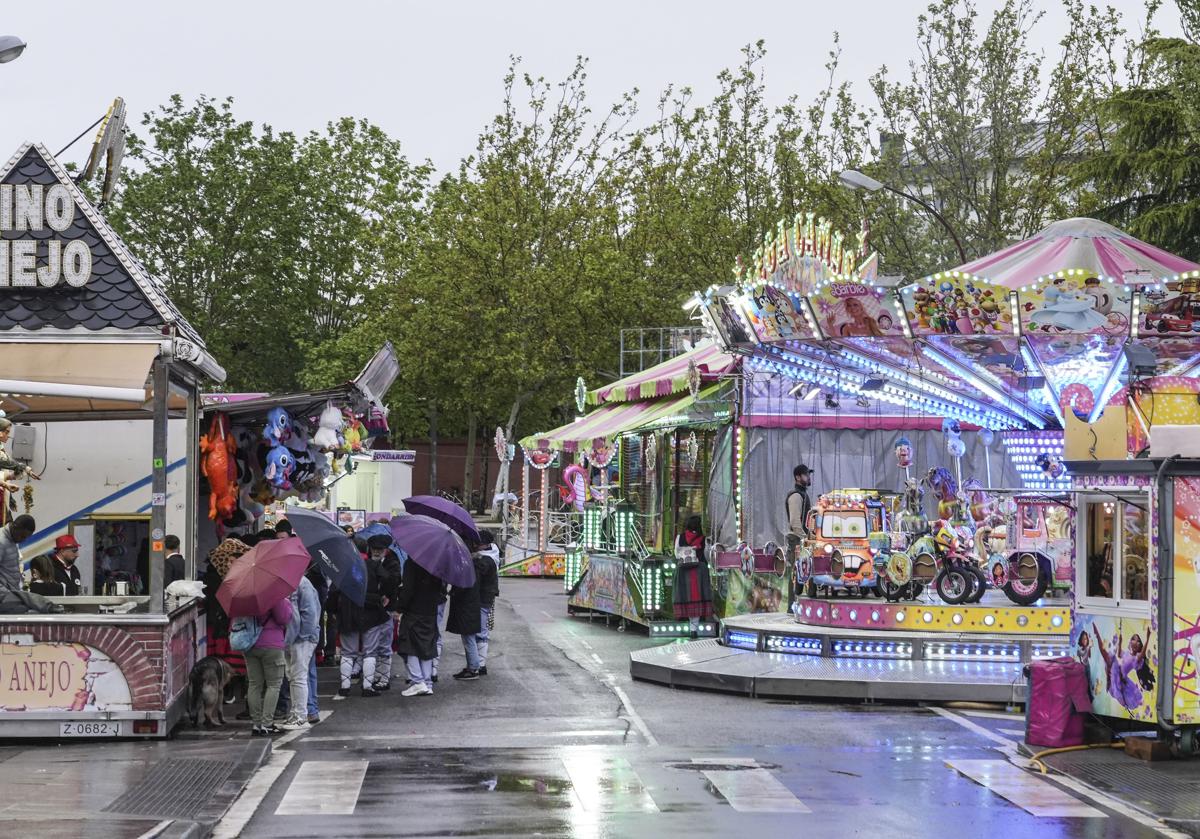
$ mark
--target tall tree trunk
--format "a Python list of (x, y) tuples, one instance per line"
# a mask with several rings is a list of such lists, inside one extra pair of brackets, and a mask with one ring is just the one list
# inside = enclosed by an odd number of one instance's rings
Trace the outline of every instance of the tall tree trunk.
[(474, 409), (469, 409), (468, 414), (468, 429), (466, 453), (463, 476), (463, 486), (462, 495), (464, 508), (471, 510), (471, 496), (475, 471), (477, 432), (477, 415)]
[(436, 401), (431, 400), (429, 404), (429, 421), (430, 487), (429, 491), (431, 495), (436, 495), (438, 491), (437, 464), (438, 456), (438, 432), (437, 425), (438, 415)]
[(490, 453), (488, 445), (484, 444), (484, 455), (482, 459), (483, 467), (483, 472), (480, 484), (479, 500), (475, 507), (474, 512), (478, 515), (483, 515), (490, 502), (486, 495), (486, 488), (489, 484), (490, 466)]

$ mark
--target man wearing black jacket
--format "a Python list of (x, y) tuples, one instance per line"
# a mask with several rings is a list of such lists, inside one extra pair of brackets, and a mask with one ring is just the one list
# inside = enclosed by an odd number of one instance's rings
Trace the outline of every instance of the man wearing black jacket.
[(475, 584), (469, 589), (454, 589), (451, 595), (451, 610), (446, 630), (461, 633), (467, 663), (466, 668), (453, 676), (458, 680), (475, 680), (486, 673), (486, 658), (490, 615), (499, 592), (498, 585), (498, 571), (494, 560), (489, 554), (480, 551), (486, 544), (480, 544), (472, 557), (475, 570)]
[(439, 634), (437, 614), (439, 605), (445, 601), (445, 583), (428, 572), (410, 557), (403, 565), (402, 585), (394, 609), (401, 614), (399, 637), (400, 648), (405, 655), (410, 685), (401, 694), (407, 697), (433, 694), (433, 662), (436, 657)]

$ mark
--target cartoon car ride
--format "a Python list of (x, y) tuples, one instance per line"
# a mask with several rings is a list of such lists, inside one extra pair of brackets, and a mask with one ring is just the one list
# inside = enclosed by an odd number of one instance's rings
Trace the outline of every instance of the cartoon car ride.
[(808, 597), (823, 593), (831, 596), (842, 590), (864, 596), (877, 593), (878, 577), (876, 570), (876, 558), (887, 551), (891, 540), (887, 533), (887, 512), (877, 493), (858, 490), (841, 490), (820, 496), (806, 523), (809, 536), (797, 549), (796, 574), (797, 583)]

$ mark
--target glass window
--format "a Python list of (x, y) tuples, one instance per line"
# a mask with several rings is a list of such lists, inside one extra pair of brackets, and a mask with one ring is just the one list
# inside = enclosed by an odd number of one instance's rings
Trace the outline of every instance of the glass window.
[(1142, 600), (1148, 599), (1149, 540), (1147, 511), (1130, 503), (1122, 503), (1123, 511), (1121, 528), (1122, 534), (1121, 545), (1122, 599)]
[(1087, 531), (1086, 536), (1087, 560), (1087, 596), (1113, 599), (1113, 542), (1115, 534), (1115, 500), (1089, 502), (1087, 506)]

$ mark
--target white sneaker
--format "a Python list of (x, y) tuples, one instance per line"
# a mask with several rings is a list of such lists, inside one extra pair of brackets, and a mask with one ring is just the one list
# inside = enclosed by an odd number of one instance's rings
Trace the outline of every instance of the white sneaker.
[(280, 728), (291, 731), (298, 730), (308, 730), (311, 726), (306, 719), (289, 718), (283, 722), (278, 724)]
[(400, 695), (407, 697), (432, 694), (432, 689), (423, 682), (418, 682), (410, 686), (403, 691)]

